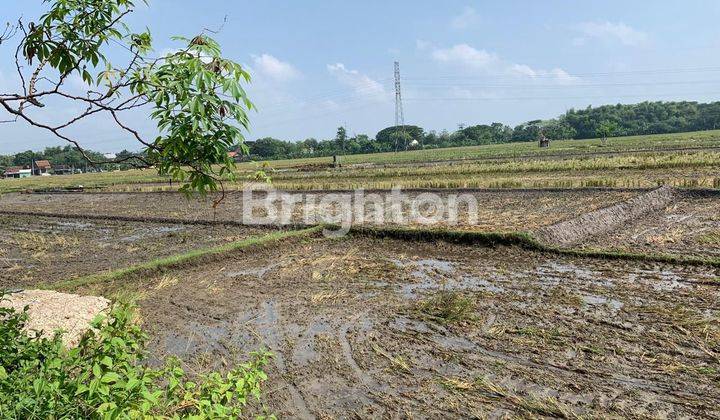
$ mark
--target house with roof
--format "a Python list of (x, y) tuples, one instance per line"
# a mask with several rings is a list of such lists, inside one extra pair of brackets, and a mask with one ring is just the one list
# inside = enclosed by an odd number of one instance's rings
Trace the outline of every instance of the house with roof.
[(3, 174), (4, 178), (22, 178), (31, 177), (32, 173), (31, 169), (25, 168), (21, 166), (15, 166), (11, 167), (7, 167)]
[(236, 162), (241, 162), (243, 159), (243, 155), (237, 151), (229, 151), (228, 150), (227, 155)]
[(52, 168), (52, 166), (48, 160), (32, 160), (31, 165), (32, 175), (37, 176), (50, 175), (50, 171)]
[(54, 175), (68, 175), (73, 173), (75, 169), (68, 165), (55, 165), (52, 167), (52, 171)]

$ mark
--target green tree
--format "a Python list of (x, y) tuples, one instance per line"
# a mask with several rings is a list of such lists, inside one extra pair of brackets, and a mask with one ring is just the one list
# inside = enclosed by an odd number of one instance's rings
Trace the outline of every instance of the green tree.
[(287, 154), (287, 143), (277, 139), (269, 137), (266, 137), (249, 144), (250, 152), (251, 156), (257, 156), (263, 158), (284, 158)]
[(13, 156), (5, 155), (0, 155), (0, 172), (4, 171), (7, 167), (13, 166)]
[(555, 140), (572, 139), (576, 134), (575, 129), (565, 122), (560, 120), (553, 119), (544, 122), (542, 126), (542, 132), (548, 139)]
[(13, 165), (20, 166), (28, 166), (31, 164), (32, 160), (40, 157), (40, 155), (30, 150), (22, 152), (16, 154), (13, 159)]
[(341, 153), (344, 153), (346, 148), (347, 136), (346, 129), (342, 126), (338, 127), (336, 135), (335, 140), (337, 146), (337, 150)]
[(613, 136), (619, 125), (613, 121), (605, 120), (599, 123), (597, 130), (597, 135), (602, 138), (603, 145), (607, 142), (607, 138)]
[[(226, 153), (228, 147), (244, 142), (242, 131), (248, 127), (247, 111), (254, 108), (241, 85), (250, 81), (250, 75), (238, 64), (223, 57), (219, 44), (204, 33), (191, 38), (174, 37), (181, 45), (179, 50), (158, 58), (151, 58), (152, 38), (149, 31), (133, 33), (124, 22), (135, 6), (133, 0), (50, 0), (48, 12), (27, 26), (20, 22), (16, 31), (6, 31), (5, 41), (14, 34), (21, 36), (16, 56), (17, 68), (25, 83), (21, 93), (0, 94), (0, 108), (17, 121), (22, 121), (51, 133), (68, 142), (91, 164), (141, 162), (145, 166), (153, 165), (161, 173), (183, 182), (182, 191), (204, 193), (221, 189), (223, 179), (234, 179), (234, 161)], [(142, 147), (141, 153), (111, 160), (91, 156), (82, 146), (83, 140), (72, 136), (66, 129), (79, 121), (98, 114), (105, 114), (116, 122), (118, 130), (137, 140)], [(55, 106), (62, 100), (85, 103), (84, 111), (59, 125), (43, 122), (31, 109), (51, 104)], [(157, 123), (158, 133), (154, 138), (145, 138), (124, 121), (123, 115), (129, 111), (148, 105), (152, 107), (150, 117)], [(132, 52), (129, 61), (118, 65), (111, 62), (106, 54), (112, 42)], [(65, 88), (65, 82), (73, 75), (79, 76), (89, 85), (96, 85), (80, 96)], [(54, 80), (48, 88), (38, 89), (40, 80)]]
[[(395, 150), (398, 145), (397, 141), (407, 141), (408, 145), (412, 140), (416, 140), (422, 143), (424, 132), (421, 127), (410, 125), (403, 126), (396, 126), (388, 127), (378, 132), (375, 138), (383, 152)], [(393, 134), (399, 132), (404, 132), (409, 136), (409, 140), (404, 136), (393, 136)]]

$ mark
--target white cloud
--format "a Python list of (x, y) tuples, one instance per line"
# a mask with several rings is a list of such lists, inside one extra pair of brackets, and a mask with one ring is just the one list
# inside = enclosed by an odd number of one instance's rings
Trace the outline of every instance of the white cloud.
[(553, 68), (549, 73), (553, 76), (556, 81), (563, 83), (572, 83), (576, 82), (580, 80), (580, 78), (576, 76), (573, 76), (564, 70), (560, 68)]
[(473, 25), (478, 22), (480, 17), (474, 9), (470, 7), (466, 7), (461, 14), (453, 18), (451, 22), (451, 27), (454, 29), (464, 29)]
[[(553, 68), (549, 70), (533, 68), (525, 64), (515, 63), (502, 59), (495, 53), (473, 47), (467, 44), (459, 44), (449, 48), (436, 48), (431, 52), (431, 56), (436, 62), (458, 66), (474, 72), (480, 71), (492, 76), (512, 76), (530, 79), (543, 79), (563, 84), (567, 84), (578, 81), (577, 77), (571, 75), (561, 68)], [(421, 44), (425, 46), (430, 44)]]
[(539, 69), (535, 69), (527, 65), (521, 64), (512, 64), (507, 67), (507, 71), (511, 74), (522, 77), (526, 77), (532, 79), (536, 79), (540, 78), (547, 79), (563, 84), (567, 84), (575, 82), (579, 80), (579, 78), (568, 73), (564, 70), (560, 68), (554, 68), (550, 70)]
[(328, 71), (342, 83), (353, 88), (356, 94), (367, 97), (381, 98), (385, 98), (385, 90), (383, 85), (368, 76), (363, 74), (356, 70), (348, 70), (345, 65), (341, 63), (337, 63), (335, 64), (328, 64), (327, 67)]
[(485, 68), (494, 63), (498, 60), (497, 56), (484, 50), (479, 50), (472, 47), (467, 44), (459, 44), (450, 48), (442, 49), (435, 49), (432, 53), (432, 58), (439, 62), (452, 63), (473, 68)]
[(509, 67), (509, 71), (517, 75), (526, 76), (532, 78), (537, 77), (538, 73), (537, 71), (526, 65), (522, 64), (514, 64)]
[(587, 39), (591, 38), (601, 40), (607, 42), (619, 42), (624, 45), (629, 46), (638, 46), (646, 43), (649, 37), (646, 33), (631, 27), (623, 23), (614, 23), (606, 21), (604, 22), (585, 22), (577, 25), (577, 30), (583, 34), (583, 37), (578, 37), (572, 40), (574, 45), (583, 45)]
[(301, 74), (296, 68), (289, 63), (284, 62), (269, 54), (263, 54), (259, 56), (255, 55), (252, 56), (254, 64), (253, 68), (260, 74), (276, 81), (286, 81), (298, 78)]

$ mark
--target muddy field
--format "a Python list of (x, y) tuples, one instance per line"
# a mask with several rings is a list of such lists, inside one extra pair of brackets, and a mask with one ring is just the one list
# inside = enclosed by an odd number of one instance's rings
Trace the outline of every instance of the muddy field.
[(589, 238), (582, 243), (583, 248), (595, 249), (600, 248), (631, 252), (659, 253), (713, 257), (720, 257), (720, 193), (693, 193), (687, 192), (682, 194), (664, 209), (647, 215), (607, 234)]
[[(0, 197), (0, 211), (31, 211), (51, 213), (88, 214), (117, 216), (177, 218), (187, 220), (219, 220), (242, 221), (243, 201), (241, 193), (230, 193), (217, 210), (213, 210), (211, 200), (189, 200), (178, 193), (120, 193), (110, 194), (88, 193), (84, 194), (7, 194)], [(477, 202), (476, 220), (471, 227), (466, 204), (460, 204), (458, 224), (450, 227), (458, 229), (468, 229), (484, 231), (502, 231), (531, 230), (633, 197), (640, 192), (625, 190), (590, 190), (535, 190), (511, 190), (474, 192), (470, 193)], [(290, 222), (303, 222), (305, 215), (299, 204), (291, 208)], [(320, 204), (325, 194), (310, 194), (308, 201), (313, 200), (318, 204), (311, 214), (327, 214)], [(375, 209), (369, 201), (366, 205), (367, 221), (375, 221)], [(391, 206), (387, 199), (388, 193), (379, 193), (379, 197), (384, 203), (382, 208), (388, 213)], [(465, 191), (448, 190), (437, 194), (446, 198), (451, 194), (461, 194)], [(405, 192), (408, 198), (416, 197), (423, 192)], [(389, 215), (383, 217), (382, 224), (393, 224)], [(405, 214), (409, 213), (406, 205)]]
[(22, 287), (52, 283), (98, 272), (126, 267), (130, 265), (199, 248), (208, 247), (242, 239), (258, 234), (267, 233), (267, 229), (260, 229), (245, 227), (214, 227), (179, 224), (135, 223), (108, 221), (0, 215), (0, 289)]
[(141, 318), (152, 333), (154, 357), (179, 354), (194, 371), (231, 364), (262, 346), (275, 353), (263, 399), (268, 409), (282, 417), (318, 418), (387, 417), (397, 418), (538, 417), (654, 417), (665, 418), (720, 417), (720, 290), (715, 269), (632, 262), (569, 258), (502, 247), (494, 249), (445, 244), (352, 238), (343, 240), (308, 239), (231, 255), (226, 260), (140, 280), (96, 285), (81, 292), (111, 295), (121, 290), (134, 291), (140, 298)]

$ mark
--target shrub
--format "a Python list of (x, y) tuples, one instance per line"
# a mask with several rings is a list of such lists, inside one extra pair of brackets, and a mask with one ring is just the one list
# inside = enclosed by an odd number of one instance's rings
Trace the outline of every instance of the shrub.
[(77, 347), (69, 349), (62, 344), (60, 331), (51, 338), (26, 333), (23, 329), (28, 318), (27, 308), (22, 312), (0, 307), (0, 418), (46, 419), (71, 418), (113, 419), (118, 418), (151, 418), (155, 419), (176, 418), (237, 418), (244, 415), (249, 405), (260, 400), (262, 382), (268, 379), (263, 369), (272, 355), (265, 351), (252, 353), (250, 360), (223, 374), (216, 372), (198, 376), (194, 382), (185, 374), (177, 358), (169, 358), (161, 368), (155, 368), (144, 365), (146, 336), (132, 319), (133, 308), (126, 304), (115, 304), (107, 316), (98, 316), (92, 323), (93, 328), (84, 335)]

